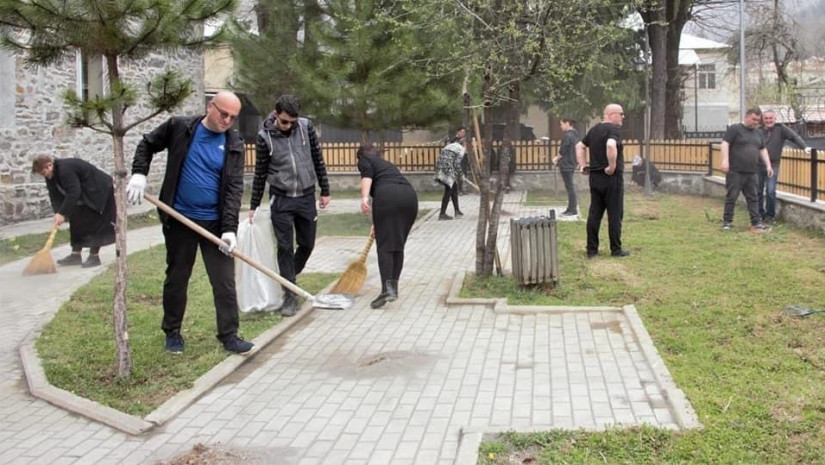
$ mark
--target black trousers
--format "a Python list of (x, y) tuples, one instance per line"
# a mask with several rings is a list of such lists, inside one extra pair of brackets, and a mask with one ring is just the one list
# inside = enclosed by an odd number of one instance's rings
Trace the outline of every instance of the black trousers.
[(733, 171), (729, 171), (726, 175), (726, 191), (723, 216), (723, 221), (729, 223), (733, 221), (735, 204), (740, 192), (745, 196), (751, 224), (755, 225), (761, 222), (761, 218), (759, 210), (757, 189), (758, 181), (758, 177), (756, 173), (749, 173)]
[(446, 214), (446, 210), (451, 200), (453, 205), (454, 210), (454, 214), (460, 211), (459, 207), (458, 192), (458, 184), (456, 181), (452, 186), (442, 183), (444, 187), (444, 193), (442, 197), (440, 214)]
[(617, 252), (622, 250), (621, 235), (623, 215), (623, 175), (620, 171), (610, 176), (601, 171), (590, 172), (589, 178), (591, 201), (587, 223), (587, 253), (593, 254), (598, 252), (599, 244), (599, 229), (605, 210), (608, 216), (608, 228), (611, 252)]
[[(164, 315), (161, 328), (168, 334), (172, 331), (180, 331), (187, 303), (188, 284), (196, 258), (196, 254), (199, 246), (212, 289), (218, 331), (217, 338), (222, 342), (237, 333), (239, 325), (239, 312), (235, 285), (234, 266), (234, 259), (222, 253), (217, 246), (174, 219), (169, 217), (163, 228), (166, 247), (166, 277), (163, 290), (163, 305)], [(221, 234), (219, 221), (206, 221), (192, 220), (217, 236)]]
[[(303, 270), (314, 248), (317, 228), (317, 212), (314, 193), (295, 198), (275, 195), (271, 208), (271, 219), (277, 244), (277, 259), (280, 275), (295, 284), (297, 275)], [(297, 249), (292, 248), (297, 242)]]
[(577, 198), (575, 189), (574, 176), (574, 171), (560, 171), (564, 184), (568, 197), (568, 201), (567, 212), (577, 212)]

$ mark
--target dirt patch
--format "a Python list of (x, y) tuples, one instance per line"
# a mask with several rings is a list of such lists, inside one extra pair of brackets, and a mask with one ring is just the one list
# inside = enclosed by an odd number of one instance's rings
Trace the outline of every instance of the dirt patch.
[(247, 453), (230, 449), (219, 444), (215, 446), (198, 443), (189, 451), (167, 462), (163, 461), (157, 462), (157, 465), (235, 465), (255, 463), (261, 463), (260, 458), (252, 456)]

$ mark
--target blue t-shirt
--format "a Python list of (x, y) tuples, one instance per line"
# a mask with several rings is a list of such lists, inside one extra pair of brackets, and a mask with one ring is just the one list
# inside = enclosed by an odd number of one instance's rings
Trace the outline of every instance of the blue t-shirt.
[(186, 157), (183, 163), (173, 206), (179, 212), (189, 218), (198, 220), (211, 221), (219, 219), (219, 196), (221, 173), (224, 165), (226, 137), (224, 133), (212, 132), (202, 124), (198, 124), (197, 128)]

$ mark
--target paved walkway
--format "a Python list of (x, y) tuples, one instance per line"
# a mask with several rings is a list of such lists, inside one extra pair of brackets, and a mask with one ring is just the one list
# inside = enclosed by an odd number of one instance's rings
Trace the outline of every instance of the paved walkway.
[[(86, 283), (101, 270), (62, 269), (56, 275), (21, 277), (28, 259), (0, 266), (0, 371), (0, 456), (4, 464), (43, 463), (111, 464), (148, 463), (171, 459), (198, 444), (217, 445), (245, 456), (243, 463), (298, 465), (323, 464), (475, 464), (475, 451), (483, 432), (559, 428), (599, 429), (612, 424), (650, 424), (673, 429), (694, 422), (690, 409), (672, 402), (676, 390), (633, 310), (558, 308), (552, 311), (511, 313), (483, 302), (446, 304), (454, 278), (473, 268), (477, 196), (461, 197), (464, 219), (438, 222), (432, 214), (415, 229), (408, 242), (399, 300), (379, 310), (369, 309), (369, 302), (380, 288), (374, 249), (368, 261), (370, 274), (355, 307), (345, 311), (315, 310), (202, 398), (166, 424), (142, 436), (132, 436), (59, 409), (28, 394), (17, 351), (22, 340), (51, 317), (76, 287)], [(306, 271), (341, 271), (363, 247), (363, 238), (321, 238)], [(130, 252), (163, 242), (159, 227), (129, 232)], [(508, 193), (504, 210), (520, 217), (546, 213), (548, 209), (530, 210), (523, 205), (523, 193)], [(500, 245), (508, 258), (508, 218), (502, 218)], [(333, 211), (356, 211), (357, 201), (341, 200)], [(102, 250), (103, 262), (112, 263), (113, 247)], [(54, 250), (55, 258), (69, 252), (65, 245)]]

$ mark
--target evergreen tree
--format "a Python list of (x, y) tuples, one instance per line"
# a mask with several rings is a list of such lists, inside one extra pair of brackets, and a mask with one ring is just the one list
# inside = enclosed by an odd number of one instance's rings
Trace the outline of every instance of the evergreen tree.
[[(277, 31), (270, 29), (240, 39), (241, 45), (236, 49), (239, 82), (244, 83), (245, 92), (256, 94), (258, 90), (248, 84), (262, 81), (276, 73), (281, 89), (300, 96), (303, 111), (324, 122), (347, 128), (359, 129), (366, 140), (368, 132), (407, 127), (426, 127), (433, 123), (453, 118), (460, 110), (459, 80), (456, 73), (434, 74), (432, 63), (443, 63), (448, 60), (452, 43), (441, 42), (438, 38), (450, 36), (441, 32), (450, 26), (422, 9), (419, 1), (400, 2), (389, 0), (343, 0), (324, 3), (312, 11), (317, 15), (293, 14), (286, 17), (296, 18), (296, 26)], [(282, 10), (305, 11), (307, 3), (280, 0), (266, 0), (261, 11), (271, 14)], [(268, 59), (262, 50), (270, 50), (273, 56)], [(268, 98), (274, 97), (269, 88), (264, 88)], [(262, 53), (254, 55), (249, 51), (257, 48)]]
[(149, 113), (130, 122), (125, 120), (125, 111), (138, 103), (138, 91), (120, 74), (122, 60), (142, 60), (157, 52), (201, 48), (221, 35), (222, 30), (212, 37), (203, 37), (202, 32), (204, 23), (232, 11), (235, 5), (234, 0), (112, 0), (104, 2), (89, 0), (0, 0), (0, 45), (23, 55), (30, 65), (45, 66), (54, 64), (77, 51), (88, 57), (101, 57), (105, 66), (107, 87), (102, 95), (84, 101), (71, 90), (65, 91), (64, 100), (69, 110), (68, 121), (72, 126), (88, 128), (111, 135), (113, 141), (115, 198), (117, 211), (116, 234), (116, 275), (114, 287), (113, 317), (119, 377), (130, 377), (132, 366), (126, 307), (127, 266), (125, 180), (128, 172), (125, 163), (123, 144), (125, 134), (137, 125), (161, 113), (173, 110), (192, 93), (192, 83), (173, 70), (160, 73), (148, 87)]

